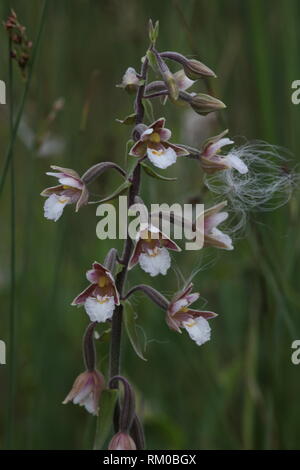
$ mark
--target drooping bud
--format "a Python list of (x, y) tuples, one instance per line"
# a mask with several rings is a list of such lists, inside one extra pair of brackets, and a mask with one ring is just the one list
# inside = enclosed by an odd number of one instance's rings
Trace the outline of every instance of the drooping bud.
[(104, 376), (97, 370), (93, 370), (91, 371), (86, 371), (79, 375), (75, 381), (71, 390), (63, 402), (65, 404), (71, 401), (75, 404), (79, 404), (80, 406), (84, 406), (87, 411), (92, 414), (97, 416), (98, 412), (99, 401), (101, 393), (105, 386)]
[(114, 435), (109, 444), (108, 449), (109, 450), (119, 450), (123, 451), (128, 450), (137, 450), (136, 445), (134, 441), (130, 436), (128, 433), (120, 432), (118, 432), (118, 433)]
[(206, 94), (201, 93), (195, 94), (197, 93), (192, 93), (180, 92), (180, 98), (190, 104), (190, 105), (197, 114), (204, 115), (208, 114), (211, 112), (220, 110), (226, 108), (226, 106), (223, 102), (218, 99)]
[(216, 78), (216, 74), (208, 67), (204, 64), (197, 60), (193, 59), (189, 59), (182, 55), (176, 52), (168, 51), (160, 54), (161, 57), (175, 61), (179, 63), (183, 66), (185, 73), (189, 79), (194, 80), (205, 77), (209, 77)]
[(120, 376), (114, 376), (109, 383), (110, 388), (118, 388), (118, 381), (122, 382), (124, 390), (123, 401), (120, 407), (119, 414), (119, 430), (124, 433), (128, 433), (132, 425), (135, 415), (135, 399), (134, 392), (131, 386), (128, 381), (124, 377)]

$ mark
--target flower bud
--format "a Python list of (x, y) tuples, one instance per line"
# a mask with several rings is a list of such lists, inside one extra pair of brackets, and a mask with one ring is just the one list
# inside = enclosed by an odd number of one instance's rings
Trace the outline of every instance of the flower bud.
[(134, 68), (130, 67), (129, 67), (123, 76), (121, 84), (115, 86), (119, 87), (117, 88), (122, 88), (126, 90), (129, 94), (136, 93), (138, 87), (142, 84), (138, 77), (136, 72)]
[(193, 59), (189, 60), (187, 60), (186, 64), (183, 64), (185, 73), (189, 79), (194, 80), (205, 77), (211, 77), (216, 78), (216, 76), (214, 72), (204, 64), (197, 60)]
[(152, 21), (150, 18), (149, 23), (149, 39), (152, 44), (155, 44), (156, 41), (158, 36), (159, 30), (159, 21), (156, 21), (154, 26)]
[(182, 55), (176, 52), (168, 51), (160, 54), (161, 57), (169, 59), (175, 61), (179, 63), (183, 66), (185, 73), (189, 79), (194, 80), (205, 77), (211, 77), (216, 78), (215, 73), (208, 67), (204, 64), (197, 60), (193, 59), (189, 59)]
[(118, 433), (114, 435), (109, 444), (108, 449), (111, 450), (136, 450), (136, 445), (135, 443), (128, 433), (122, 432), (118, 432)]
[(226, 108), (226, 106), (223, 102), (218, 99), (206, 94), (200, 93), (196, 94), (194, 93), (190, 94), (185, 92), (180, 92), (180, 98), (189, 103), (195, 112), (201, 115), (205, 115), (211, 112)]

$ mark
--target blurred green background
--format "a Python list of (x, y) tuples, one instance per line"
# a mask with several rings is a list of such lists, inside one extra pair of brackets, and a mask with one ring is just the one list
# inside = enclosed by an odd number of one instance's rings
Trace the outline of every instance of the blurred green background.
[[(216, 95), (227, 104), (221, 123), (215, 118), (202, 119), (169, 104), (163, 109), (155, 103), (155, 117), (165, 115), (175, 142), (192, 143), (229, 127), (232, 136), (245, 136), (249, 139), (263, 139), (292, 151), (298, 164), (300, 146), (299, 141), (300, 109), (291, 103), (291, 82), (300, 78), (299, 40), (300, 3), (296, 0), (187, 0), (183, 1), (109, 0), (49, 1), (43, 34), (22, 122), (22, 131), (15, 148), (17, 218), (15, 307), (16, 323), (16, 369), (15, 396), (10, 396), (8, 381), (11, 358), (8, 353), (7, 365), (0, 366), (0, 447), (6, 449), (8, 431), (12, 430), (12, 447), (26, 449), (89, 449), (92, 445), (95, 420), (80, 407), (60, 405), (76, 377), (82, 371), (81, 338), (88, 321), (83, 309), (73, 309), (69, 303), (86, 284), (85, 273), (95, 259), (102, 261), (108, 248), (121, 245), (119, 241), (99, 241), (96, 237), (96, 206), (89, 206), (76, 215), (70, 207), (56, 224), (43, 218), (43, 200), (38, 193), (53, 182), (45, 174), (51, 164), (74, 168), (80, 173), (98, 161), (111, 160), (123, 165), (126, 142), (131, 129), (114, 121), (132, 112), (132, 98), (116, 87), (128, 65), (138, 69), (147, 47), (147, 23), (149, 17), (160, 20), (159, 50), (174, 50), (199, 59), (215, 70), (219, 78), (212, 82)], [(185, 252), (174, 256), (174, 265), (186, 279), (192, 270), (201, 268), (193, 282), (202, 295), (202, 304), (220, 314), (212, 323), (212, 341), (199, 348), (187, 336), (168, 331), (163, 313), (140, 295), (134, 299), (141, 336), (145, 338), (147, 362), (141, 361), (134, 353), (125, 334), (123, 340), (122, 370), (135, 386), (138, 396), (139, 412), (144, 422), (149, 449), (282, 449), (300, 448), (300, 368), (291, 363), (291, 342), (300, 337), (299, 295), (299, 195), (295, 194), (287, 205), (273, 213), (250, 215), (246, 233), (236, 243), (233, 253), (208, 249), (199, 253)], [(177, 183), (160, 182), (143, 175), (142, 197), (147, 202), (186, 202), (192, 198), (207, 202), (212, 200), (203, 187), (201, 170), (195, 162), (181, 160), (165, 174), (180, 177)], [(1, 309), (0, 338), (10, 346), (10, 254), (11, 234), (10, 177), (0, 201), (1, 223), (0, 305)], [(42, 0), (0, 2), (1, 19), (6, 19), (10, 6), (15, 9), (31, 40), (36, 36)], [(65, 105), (52, 124), (47, 148), (58, 154), (44, 156), (32, 146), (32, 138), (43, 130), (54, 101), (64, 97)], [(151, 284), (169, 297), (179, 286), (177, 271), (171, 269), (167, 276), (151, 279)], [(0, 150), (2, 165), (9, 138), (8, 105), (0, 105)], [(106, 174), (93, 187), (93, 197), (105, 196), (121, 182), (118, 176)], [(7, 38), (3, 27), (0, 32), (0, 78), (8, 82)], [(18, 69), (14, 67), (14, 102), (19, 103), (24, 85)], [(129, 274), (128, 286), (150, 280), (138, 267)], [(100, 368), (106, 372), (108, 343), (98, 345)], [(13, 428), (7, 421), (7, 412), (12, 403), (14, 411)], [(205, 92), (204, 83), (197, 86)]]

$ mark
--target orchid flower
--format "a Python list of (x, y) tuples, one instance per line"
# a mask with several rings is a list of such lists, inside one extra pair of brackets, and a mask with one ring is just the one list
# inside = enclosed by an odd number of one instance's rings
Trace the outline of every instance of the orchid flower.
[(189, 155), (188, 151), (177, 145), (169, 143), (169, 139), (171, 138), (171, 131), (165, 127), (165, 118), (160, 118), (148, 127), (145, 126), (145, 129), (142, 133), (139, 139), (130, 150), (130, 155), (142, 158), (147, 155), (153, 165), (159, 168), (164, 169), (175, 163), (177, 159), (177, 156)]
[(168, 306), (166, 320), (169, 327), (176, 331), (181, 332), (181, 328), (185, 328), (192, 340), (194, 340), (197, 345), (201, 345), (210, 340), (211, 329), (207, 320), (216, 317), (216, 313), (209, 311), (202, 311), (189, 308), (189, 306), (199, 298), (200, 294), (198, 293), (192, 293), (193, 285), (191, 282), (181, 291), (176, 294)]
[(71, 169), (63, 168), (56, 166), (51, 166), (52, 169), (57, 170), (57, 172), (48, 172), (45, 174), (58, 178), (60, 185), (47, 188), (40, 194), (47, 198), (44, 205), (44, 214), (47, 219), (57, 221), (61, 216), (66, 205), (72, 204), (76, 204), (76, 213), (83, 205), (87, 204), (89, 195), (88, 191), (84, 183), (77, 173), (77, 172)]
[(116, 305), (120, 305), (119, 295), (117, 291), (114, 279), (110, 271), (98, 262), (93, 262), (93, 269), (87, 271), (86, 276), (88, 280), (91, 284), (73, 300), (72, 305), (80, 305), (84, 304), (85, 309), (91, 321), (96, 322), (104, 322), (112, 317)]
[(204, 171), (210, 174), (218, 171), (232, 168), (237, 170), (241, 174), (245, 174), (249, 171), (246, 165), (236, 154), (230, 152), (226, 155), (220, 155), (220, 150), (224, 147), (235, 143), (227, 137), (223, 137), (229, 132), (227, 130), (217, 136), (211, 138), (207, 140), (202, 149), (202, 154), (201, 152), (200, 159), (201, 165)]
[(75, 381), (71, 390), (63, 402), (64, 405), (71, 401), (75, 404), (79, 404), (80, 406), (84, 406), (86, 410), (90, 413), (94, 415), (98, 415), (98, 405), (101, 393), (104, 388), (105, 381), (103, 376), (100, 372), (96, 370), (90, 371), (87, 370), (78, 376)]
[(228, 218), (229, 213), (221, 210), (227, 205), (227, 201), (224, 201), (206, 210), (200, 214), (196, 221), (196, 226), (204, 227), (204, 246), (213, 246), (222, 249), (229, 250), (233, 250), (232, 240), (230, 236), (226, 234), (219, 229), (217, 227)]
[(136, 243), (132, 256), (129, 263), (129, 270), (138, 263), (145, 272), (149, 273), (151, 277), (161, 274), (165, 275), (170, 267), (171, 263), (170, 255), (169, 255), (168, 250), (181, 251), (180, 247), (173, 241), (164, 234), (156, 227), (152, 225), (145, 225), (141, 228), (137, 236)]

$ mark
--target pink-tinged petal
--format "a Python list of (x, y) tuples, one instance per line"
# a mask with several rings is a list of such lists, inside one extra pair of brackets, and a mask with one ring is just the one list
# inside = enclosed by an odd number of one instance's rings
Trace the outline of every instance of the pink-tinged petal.
[(185, 156), (189, 155), (189, 152), (185, 149), (182, 147), (178, 145), (167, 142), (163, 145), (167, 148), (172, 148), (175, 152), (177, 156)]
[(152, 128), (147, 128), (141, 135), (140, 140), (144, 142), (148, 140), (149, 139), (149, 135), (150, 135), (154, 132)]
[(204, 152), (205, 157), (209, 157), (215, 155), (222, 147), (234, 144), (234, 141), (233, 141), (228, 138), (221, 138), (220, 140), (207, 146), (207, 147)]
[(202, 155), (200, 158), (200, 162), (203, 169), (206, 173), (211, 174), (216, 173), (214, 172), (225, 170), (229, 168), (228, 164), (226, 162), (226, 157), (214, 156), (210, 158), (207, 158)]
[(159, 132), (160, 130), (160, 129), (164, 128), (165, 124), (165, 118), (160, 118), (157, 120), (148, 127), (151, 128), (152, 128), (154, 132)]
[(92, 264), (94, 270), (96, 270), (101, 271), (99, 272), (105, 275), (108, 270), (100, 263), (96, 261)]
[(51, 168), (60, 172), (66, 175), (74, 178), (80, 180), (80, 178), (78, 174), (75, 170), (67, 168), (59, 167), (60, 166), (51, 165)]
[(186, 300), (188, 305), (190, 305), (199, 299), (200, 295), (199, 293), (192, 293), (185, 295), (184, 299), (185, 298)]
[(141, 255), (142, 251), (142, 241), (138, 241), (135, 245), (134, 250), (132, 254), (131, 258), (129, 262), (128, 269), (131, 269), (138, 263), (140, 255)]
[(46, 172), (47, 177), (48, 176), (52, 176), (58, 178), (62, 178), (64, 175), (64, 173), (54, 172)]
[(92, 296), (94, 292), (95, 288), (95, 284), (91, 284), (74, 299), (71, 305), (73, 306), (76, 305), (80, 305), (84, 303), (88, 297)]
[(193, 287), (193, 283), (191, 283), (187, 285), (182, 291), (178, 292), (177, 296), (176, 294), (176, 299), (178, 300), (183, 298), (185, 297), (192, 291)]
[(218, 213), (214, 213), (207, 217), (206, 215), (204, 218), (204, 227), (205, 233), (209, 234), (211, 230), (219, 225), (227, 219), (229, 214), (226, 212), (220, 212)]
[(187, 77), (183, 69), (182, 69), (173, 74), (173, 75), (177, 85), (180, 91), (184, 91), (190, 88), (195, 82)]
[(77, 202), (76, 207), (76, 212), (83, 206), (87, 204), (88, 202), (89, 196), (89, 192), (86, 186), (84, 185), (82, 189), (81, 195), (80, 196)]
[(170, 130), (166, 128), (161, 128), (163, 129), (160, 129), (158, 133), (160, 137), (161, 141), (168, 141), (171, 137), (172, 134)]
[(59, 180), (60, 183), (65, 186), (68, 186), (82, 190), (83, 184), (81, 181), (69, 176), (63, 175), (63, 177), (60, 177)]
[(224, 201), (204, 211), (204, 213), (205, 219), (219, 212), (225, 207), (227, 206), (227, 201)]
[(91, 269), (86, 272), (86, 277), (89, 282), (93, 284), (97, 284), (99, 280), (100, 273), (99, 270)]
[(240, 174), (245, 174), (248, 172), (248, 168), (246, 164), (237, 156), (233, 154), (229, 154), (223, 158), (223, 161), (226, 162), (227, 167), (236, 169)]
[(213, 228), (209, 235), (205, 235), (204, 240), (204, 245), (207, 246), (212, 246), (223, 249), (228, 250), (233, 250), (234, 248), (232, 244), (232, 240), (229, 235), (226, 234), (220, 231), (219, 229)]
[(162, 233), (163, 237), (161, 241), (161, 245), (168, 249), (169, 250), (175, 251), (179, 252), (182, 251), (180, 247), (173, 241), (170, 239), (164, 234), (163, 235)]
[(129, 153), (129, 155), (138, 157), (142, 157), (146, 155), (147, 149), (147, 143), (140, 140), (134, 144)]
[(185, 297), (179, 299), (174, 302), (171, 302), (169, 306), (169, 311), (172, 316), (173, 316), (183, 308), (187, 306), (188, 304)]
[(47, 188), (41, 192), (41, 196), (47, 197), (53, 194), (61, 195), (61, 194), (64, 189), (62, 185), (58, 185), (56, 186), (55, 186)]
[(208, 311), (203, 311), (191, 309), (188, 310), (189, 313), (193, 318), (202, 317), (206, 319), (210, 319), (214, 318), (219, 315), (218, 314), (214, 312)]
[(166, 322), (170, 329), (171, 329), (179, 333), (181, 333), (180, 327), (180, 323), (179, 323), (175, 320), (169, 315), (167, 313), (166, 318)]

